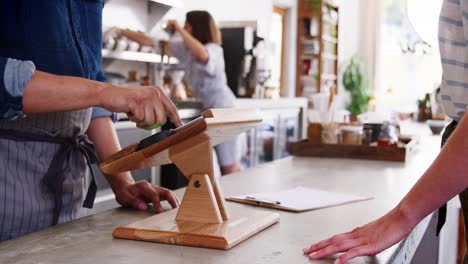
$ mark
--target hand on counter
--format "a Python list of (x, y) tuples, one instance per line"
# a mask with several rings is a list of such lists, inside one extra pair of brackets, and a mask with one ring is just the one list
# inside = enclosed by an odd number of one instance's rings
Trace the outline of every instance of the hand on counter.
[(179, 207), (180, 203), (178, 199), (173, 192), (169, 190), (156, 185), (151, 184), (145, 181), (139, 181), (141, 182), (120, 184), (120, 185), (112, 188), (114, 192), (118, 203), (125, 207), (130, 207), (142, 211), (148, 210), (148, 203), (152, 203), (154, 208), (157, 213), (161, 213), (164, 211), (161, 205), (161, 201), (167, 200), (173, 209)]
[(308, 248), (304, 249), (304, 254), (308, 254), (310, 259), (316, 260), (339, 253), (345, 252), (339, 257), (335, 263), (339, 264), (343, 264), (352, 259), (361, 256), (373, 256), (394, 245), (408, 235), (415, 226), (398, 207), (384, 216), (362, 227), (357, 228), (350, 232), (334, 236), (325, 240), (319, 242), (313, 245)]

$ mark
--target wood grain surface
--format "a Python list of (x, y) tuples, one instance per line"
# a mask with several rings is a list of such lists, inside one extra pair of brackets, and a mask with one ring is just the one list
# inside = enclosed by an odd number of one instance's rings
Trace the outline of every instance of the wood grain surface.
[(177, 215), (176, 218), (177, 221), (195, 221), (209, 223), (219, 223), (223, 222), (216, 198), (208, 175), (204, 174), (205, 175), (192, 175), (187, 187), (187, 189)]
[(167, 138), (137, 152), (137, 143), (126, 148), (116, 153), (103, 162), (98, 165), (104, 174), (112, 174), (167, 164), (171, 163), (168, 150), (174, 146), (201, 133), (205, 134), (210, 140), (211, 146), (215, 146), (233, 137), (257, 126), (262, 120), (259, 110), (255, 109), (210, 109), (203, 112), (202, 116), (177, 129), (177, 132)]
[(180, 245), (211, 248), (214, 249), (229, 249), (250, 237), (272, 225), (279, 221), (279, 214), (272, 212), (260, 211), (248, 209), (233, 211), (229, 220), (219, 224), (212, 224), (189, 221), (176, 221), (175, 218), (179, 209), (173, 209), (173, 210), (138, 221), (127, 226), (118, 228), (113, 232), (113, 236), (116, 238)]
[(304, 141), (297, 142), (292, 144), (292, 153), (294, 156), (305, 157), (342, 158), (389, 161), (406, 161), (407, 156), (415, 150), (418, 142), (416, 137), (403, 147), (382, 147), (363, 145), (328, 144), (323, 144), (311, 143)]

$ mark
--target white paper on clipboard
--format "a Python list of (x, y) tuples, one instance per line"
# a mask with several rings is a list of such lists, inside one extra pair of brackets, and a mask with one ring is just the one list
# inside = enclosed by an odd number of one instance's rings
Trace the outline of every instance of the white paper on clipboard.
[(273, 192), (249, 194), (227, 198), (227, 200), (232, 201), (252, 204), (252, 197), (261, 202), (256, 205), (280, 209), (284, 210), (300, 212), (310, 210), (323, 208), (372, 199), (372, 197), (366, 197), (346, 194), (331, 192), (315, 189), (304, 187), (296, 187), (296, 188)]

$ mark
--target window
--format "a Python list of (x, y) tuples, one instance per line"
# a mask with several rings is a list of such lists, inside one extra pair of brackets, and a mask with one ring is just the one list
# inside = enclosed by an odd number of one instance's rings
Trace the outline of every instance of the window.
[(279, 91), (282, 96), (283, 90), (282, 84), (283, 74), (284, 47), (286, 16), (286, 10), (282, 8), (275, 5), (273, 9), (271, 30), (270, 35), (271, 35), (272, 53), (272, 64), (271, 78), (269, 84), (275, 87), (279, 87)]
[(423, 97), (425, 93), (431, 92), (440, 84), (442, 73), (439, 51), (437, 40), (438, 21), (442, 0), (423, 1), (419, 0), (384, 0), (383, 13), (378, 60), (379, 64), (377, 70), (376, 91), (377, 107), (379, 111), (397, 111), (408, 112), (417, 110), (416, 100)]

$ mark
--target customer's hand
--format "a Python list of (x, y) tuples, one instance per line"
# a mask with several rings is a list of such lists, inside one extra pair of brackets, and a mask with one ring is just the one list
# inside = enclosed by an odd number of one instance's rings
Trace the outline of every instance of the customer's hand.
[(379, 253), (400, 241), (409, 234), (415, 225), (411, 223), (407, 217), (396, 208), (384, 216), (362, 227), (357, 228), (350, 232), (335, 236), (317, 243), (308, 248), (304, 249), (304, 254), (308, 254), (310, 259), (316, 260), (338, 253), (345, 252), (339, 258), (336, 263), (343, 264), (352, 259), (361, 256), (373, 256)]
[(157, 213), (160, 213), (164, 211), (161, 205), (161, 201), (167, 200), (172, 207), (173, 208), (177, 208), (180, 204), (177, 198), (174, 193), (169, 190), (156, 185), (151, 184), (145, 181), (139, 181), (141, 182), (121, 184), (112, 188), (115, 194), (117, 202), (123, 206), (133, 208), (142, 211), (146, 211), (148, 208), (148, 203), (152, 203), (154, 208)]
[(137, 124), (141, 128), (147, 128), (157, 124), (164, 124), (166, 121), (166, 114), (169, 115), (172, 120), (177, 126), (181, 126), (183, 124), (179, 116), (176, 108), (172, 101), (167, 96), (159, 87), (152, 86), (130, 87), (120, 87), (109, 85), (103, 88), (100, 94), (100, 106), (114, 112), (122, 112), (127, 113), (129, 119)]

